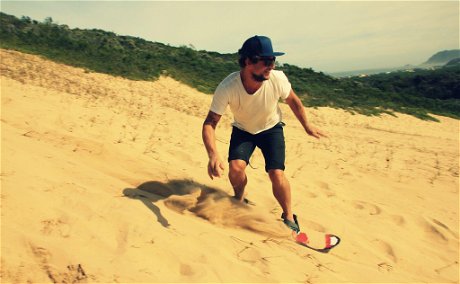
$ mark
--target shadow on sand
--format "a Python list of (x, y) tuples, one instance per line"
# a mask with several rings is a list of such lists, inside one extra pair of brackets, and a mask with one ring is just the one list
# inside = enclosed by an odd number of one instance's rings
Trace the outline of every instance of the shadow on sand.
[(220, 190), (189, 180), (172, 180), (165, 183), (157, 181), (150, 181), (143, 183), (135, 188), (127, 188), (123, 190), (123, 194), (127, 197), (139, 200), (156, 215), (158, 221), (163, 227), (168, 228), (170, 225), (167, 219), (163, 216), (159, 207), (154, 204), (158, 201), (166, 199), (174, 195), (179, 196), (195, 196), (195, 200), (198, 202), (211, 195), (226, 198), (230, 198), (230, 195)]

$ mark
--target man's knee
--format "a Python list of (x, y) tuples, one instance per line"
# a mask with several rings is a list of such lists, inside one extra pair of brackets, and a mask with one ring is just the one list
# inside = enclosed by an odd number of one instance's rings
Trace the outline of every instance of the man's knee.
[(229, 164), (229, 174), (231, 175), (236, 174), (240, 174), (245, 172), (246, 164), (247, 163), (243, 160), (231, 160)]
[(283, 183), (285, 178), (284, 171), (279, 169), (272, 169), (268, 171), (269, 176), (272, 183), (279, 183), (277, 184)]

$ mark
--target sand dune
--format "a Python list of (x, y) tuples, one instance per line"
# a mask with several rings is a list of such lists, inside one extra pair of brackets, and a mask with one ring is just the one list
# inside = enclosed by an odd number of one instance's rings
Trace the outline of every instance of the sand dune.
[[(440, 123), (423, 121), (406, 115), (369, 117), (328, 108), (307, 109), (308, 119), (331, 135), (329, 139), (316, 140), (307, 136), (286, 106), (282, 106), (286, 122), (287, 172), (293, 191), (293, 207), (303, 230), (310, 234), (334, 233), (342, 237), (342, 243), (328, 254), (322, 254), (294, 244), (279, 219), (281, 211), (272, 195), (269, 181), (263, 169), (264, 163), (261, 153), (256, 151), (249, 170), (248, 198), (256, 205), (238, 204), (230, 198), (232, 192), (227, 178), (210, 180), (206, 173), (207, 157), (201, 139), (201, 126), (212, 98), (165, 76), (154, 82), (132, 81), (54, 63), (34, 56), (1, 49), (1, 158), (1, 276), (4, 283), (45, 282), (292, 282), (314, 283), (335, 282), (408, 282), (459, 283), (459, 121), (439, 116)], [(216, 142), (222, 157), (226, 158), (232, 118), (229, 112), (219, 123)]]

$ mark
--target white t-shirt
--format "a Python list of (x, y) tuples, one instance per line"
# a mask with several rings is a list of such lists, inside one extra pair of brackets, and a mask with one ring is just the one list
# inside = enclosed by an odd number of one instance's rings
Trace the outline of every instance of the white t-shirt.
[(242, 82), (239, 71), (232, 73), (223, 80), (218, 86), (214, 94), (210, 110), (216, 114), (223, 115), (226, 109), (228, 104), (234, 116), (233, 125), (242, 130), (254, 134), (258, 133), (271, 128), (282, 121), (282, 115), (278, 103), (280, 98), (285, 99), (289, 96), (291, 89), (291, 85), (286, 76), (282, 71), (272, 70), (269, 79), (263, 82), (262, 86), (253, 94), (248, 94), (245, 89)]

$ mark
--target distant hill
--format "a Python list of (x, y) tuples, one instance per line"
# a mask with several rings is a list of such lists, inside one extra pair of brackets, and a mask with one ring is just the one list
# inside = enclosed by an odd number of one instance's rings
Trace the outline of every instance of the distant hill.
[(453, 50), (449, 50), (441, 51), (435, 54), (428, 59), (423, 65), (443, 65), (453, 59), (460, 58), (460, 49), (457, 49)]
[(440, 67), (446, 64), (450, 61), (455, 59), (460, 58), (460, 49), (454, 50), (448, 50), (439, 52), (430, 57), (427, 61), (421, 64), (417, 65), (412, 65), (408, 64), (403, 66), (388, 68), (383, 68), (367, 69), (347, 71), (336, 72), (328, 73), (332, 76), (339, 78), (346, 77), (350, 77), (362, 75), (373, 75), (383, 73), (399, 71), (408, 70), (430, 68), (436, 67)]
[(350, 77), (362, 75), (370, 75), (383, 73), (397, 71), (407, 69), (417, 68), (415, 67), (417, 66), (407, 65), (406, 66), (400, 67), (384, 68), (366, 69), (354, 70), (350, 71), (346, 71), (327, 73), (330, 75), (339, 78), (346, 77)]
[(460, 67), (460, 58), (456, 58), (454, 59), (453, 59), (448, 62), (443, 66), (447, 67), (450, 67), (455, 66)]
[[(41, 23), (26, 16), (19, 18), (0, 12), (0, 48), (12, 49), (28, 53), (37, 54), (58, 62), (87, 69), (87, 70), (114, 75), (136, 80), (154, 80), (160, 76), (169, 76), (207, 94), (212, 94), (220, 81), (230, 73), (239, 70), (237, 53), (225, 54), (195, 49), (186, 45), (177, 47), (130, 36), (121, 36), (114, 33), (96, 29), (71, 29), (66, 25), (58, 25), (48, 18)], [(425, 89), (449, 90), (449, 95), (428, 95), (424, 92), (418, 93), (406, 92), (404, 88), (380, 88), (371, 82), (354, 78), (338, 79), (320, 72), (316, 72), (310, 68), (301, 68), (287, 63), (276, 67), (285, 72), (292, 84), (293, 88), (306, 105), (312, 107), (328, 106), (368, 115), (377, 115), (383, 113), (392, 113), (396, 111), (413, 115), (425, 119), (433, 119), (428, 113), (460, 118), (460, 102), (451, 92), (460, 81), (460, 77), (453, 69), (446, 70), (444, 75), (450, 78), (452, 85), (443, 85), (443, 80), (423, 80)], [(383, 79), (391, 83), (391, 79)]]

